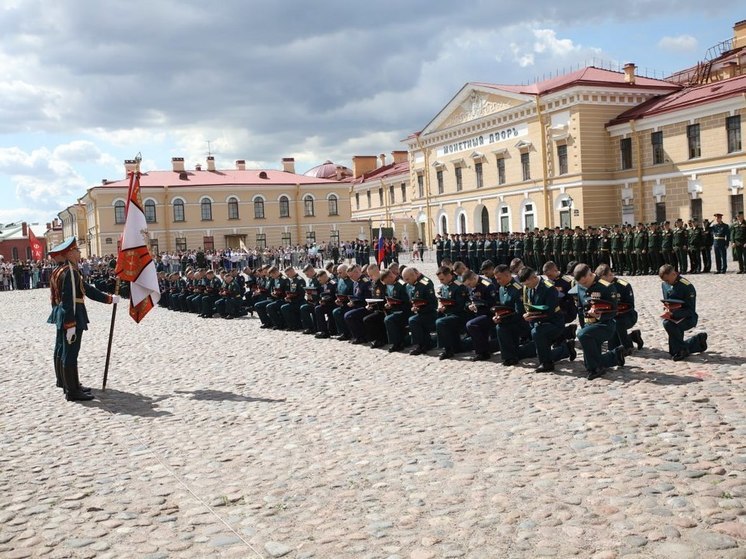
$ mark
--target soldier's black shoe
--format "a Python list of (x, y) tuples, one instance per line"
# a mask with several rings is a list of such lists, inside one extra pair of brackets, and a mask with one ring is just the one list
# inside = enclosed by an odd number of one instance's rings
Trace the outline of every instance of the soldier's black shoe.
[(570, 324), (565, 326), (565, 338), (568, 340), (574, 340), (576, 337), (577, 325), (575, 324)]
[(689, 352), (686, 350), (682, 350), (672, 356), (673, 361), (681, 361), (685, 359), (689, 356)]
[(637, 345), (637, 349), (640, 350), (644, 347), (644, 342), (641, 336), (641, 331), (638, 329), (636, 329), (631, 332), (630, 333), (630, 337), (633, 342)]
[(422, 354), (426, 351), (423, 347), (418, 345), (409, 352), (409, 355), (417, 356)]
[(336, 339), (339, 341), (349, 341), (350, 339), (349, 335), (343, 334), (338, 336), (334, 339)]
[(230, 320), (235, 318), (234, 316), (230, 315), (225, 315), (223, 318), (227, 320)]
[(486, 361), (490, 360), (491, 356), (491, 353), (487, 352), (479, 352), (469, 358), (472, 362)]
[(404, 347), (402, 344), (393, 344), (388, 350), (388, 352), (392, 353), (400, 351), (405, 348)]
[(613, 351), (615, 355), (618, 366), (623, 367), (625, 364), (625, 347), (621, 345), (616, 347)]
[(707, 342), (708, 336), (706, 332), (703, 332), (699, 334), (700, 340), (700, 352), (706, 352), (708, 348), (708, 346)]
[(272, 326), (267, 324), (263, 324), (259, 327), (262, 329), (271, 329), (272, 327)]
[(306, 335), (314, 334), (314, 330), (309, 328), (306, 329), (302, 331), (303, 334)]
[(602, 368), (598, 368), (600, 369), (591, 369), (588, 371), (587, 380), (594, 380), (603, 376), (605, 372), (606, 371)]
[(326, 339), (330, 338), (330, 335), (327, 333), (323, 332), (319, 332), (315, 334), (315, 338), (320, 339)]
[(443, 350), (439, 355), (439, 360), (443, 360), (451, 358), (455, 355), (453, 351), (449, 350)]
[(552, 363), (541, 363), (535, 370), (536, 373), (550, 372), (554, 371), (554, 364)]
[(65, 396), (67, 401), (89, 401), (94, 399), (94, 396), (90, 393), (79, 390), (73, 391), (68, 391)]
[(361, 345), (366, 343), (365, 339), (361, 338), (354, 338), (350, 340), (350, 343), (354, 345)]
[(575, 343), (574, 339), (570, 339), (566, 343), (568, 350), (569, 355), (569, 359), (572, 363), (573, 360), (574, 362), (577, 357), (577, 352), (575, 347)]
[(64, 388), (63, 378), (62, 373), (62, 363), (60, 359), (56, 358), (54, 360), (54, 365), (56, 380), (56, 387), (60, 388)]
[(376, 340), (372, 342), (371, 341), (370, 347), (373, 349), (375, 349), (383, 347), (385, 344), (386, 343), (380, 340)]
[(519, 364), (520, 360), (518, 359), (507, 359), (503, 361), (502, 360), (502, 365), (507, 366), (514, 366), (518, 364)]

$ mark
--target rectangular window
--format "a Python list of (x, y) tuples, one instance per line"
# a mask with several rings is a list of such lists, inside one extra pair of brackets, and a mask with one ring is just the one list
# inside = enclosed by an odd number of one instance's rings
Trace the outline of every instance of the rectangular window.
[(359, 210), (360, 208), (360, 197), (359, 193), (355, 193), (356, 210)]
[(174, 202), (173, 208), (174, 222), (181, 222), (185, 221), (184, 203), (180, 200)]
[(443, 194), (444, 192), (443, 172), (444, 171), (440, 170), (436, 173), (438, 189), (438, 194)]
[(657, 202), (655, 206), (656, 216), (656, 222), (660, 224), (666, 222), (666, 206), (665, 202)]
[(620, 144), (621, 166), (622, 170), (631, 169), (632, 167), (632, 138), (625, 138), (620, 140)]
[(384, 193), (383, 188), (379, 188), (378, 190), (379, 206), (383, 206), (384, 204)]
[(306, 233), (306, 244), (314, 244), (316, 241), (316, 236), (315, 231), (309, 231), (307, 232)]
[(664, 163), (663, 136), (663, 132), (661, 131), (651, 133), (651, 142), (652, 148), (653, 164), (656, 165)]
[(389, 188), (389, 204), (394, 204), (396, 203), (395, 198), (395, 189), (394, 185), (390, 185)]
[(559, 175), (564, 175), (568, 173), (568, 167), (567, 146), (566, 144), (562, 144), (557, 146), (558, 165), (558, 169)]
[(155, 255), (159, 254), (159, 246), (158, 239), (150, 239), (150, 251), (151, 255)]
[(480, 162), (476, 163), (475, 164), (476, 186), (478, 188), (482, 188), (483, 186), (483, 164)]
[(338, 230), (332, 230), (330, 233), (330, 243), (339, 246), (340, 242), (340, 235)]
[(531, 180), (530, 165), (530, 157), (528, 152), (522, 152), (521, 155), (521, 161), (523, 181)]
[(728, 153), (731, 153), (741, 151), (742, 147), (741, 134), (741, 118), (739, 114), (734, 116), (728, 117), (726, 119), (727, 138), (728, 144)]
[(177, 237), (175, 240), (176, 251), (179, 252), (185, 252), (187, 249), (187, 239), (183, 237)]
[(214, 251), (214, 237), (210, 236), (204, 236), (203, 239), (203, 247), (205, 251)]
[(463, 184), (462, 167), (460, 166), (456, 166), (455, 168), (456, 186), (456, 191), (461, 191), (463, 188)]
[(406, 185), (407, 184), (403, 183), (401, 185), (401, 196), (402, 202), (406, 202), (407, 201), (406, 190)]
[(145, 218), (147, 223), (156, 223), (156, 207), (154, 202), (148, 200), (144, 205), (144, 212)]
[(367, 203), (367, 207), (370, 208), (372, 207), (372, 197), (371, 192), (369, 189), (367, 192), (366, 190)]
[(500, 211), (500, 232), (510, 232), (510, 222), (509, 207), (503, 206)]
[(279, 210), (281, 218), (286, 218), (290, 217), (289, 203), (289, 199), (285, 196), (281, 196), (279, 200)]
[(423, 174), (418, 174), (417, 176), (418, 190), (418, 195), (419, 199), (424, 197), (424, 178)]
[(691, 218), (692, 220), (701, 221), (703, 216), (702, 205), (702, 201), (701, 197), (696, 199), (692, 199), (690, 204)]
[(262, 249), (266, 248), (266, 234), (261, 233), (257, 233), (256, 236), (256, 241), (255, 243), (257, 248)]
[(292, 244), (291, 240), (291, 233), (287, 232), (283, 232), (281, 236), (281, 239), (282, 245), (286, 246), (290, 246)]
[(700, 126), (701, 125), (697, 124), (687, 126), (687, 133), (688, 145), (689, 159), (696, 158), (701, 156), (700, 131)]
[(499, 186), (506, 183), (505, 160), (503, 157), (497, 159), (498, 182)]
[(731, 220), (735, 220), (740, 212), (744, 212), (744, 201), (743, 194), (739, 194), (735, 195), (730, 195)]

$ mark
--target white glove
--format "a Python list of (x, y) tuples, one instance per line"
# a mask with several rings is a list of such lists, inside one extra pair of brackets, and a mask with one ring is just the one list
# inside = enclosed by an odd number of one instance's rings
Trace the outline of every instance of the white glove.
[(112, 304), (117, 304), (120, 302), (121, 298), (119, 295), (113, 295), (111, 296), (112, 300)]
[(67, 329), (66, 330), (66, 339), (69, 344), (73, 343), (75, 336), (76, 332), (76, 328), (75, 327), (71, 327)]

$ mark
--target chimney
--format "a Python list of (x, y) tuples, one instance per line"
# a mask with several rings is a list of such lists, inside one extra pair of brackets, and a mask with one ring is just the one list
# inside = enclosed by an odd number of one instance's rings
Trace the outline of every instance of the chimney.
[(184, 158), (182, 157), (173, 157), (171, 158), (172, 164), (172, 169), (174, 172), (178, 172), (180, 173), (185, 171)]
[(101, 185), (107, 185), (108, 183), (108, 179), (102, 179), (101, 181)]
[(52, 224), (50, 223), (46, 223), (46, 229), (48, 230), (52, 229)]
[(210, 171), (214, 171), (216, 170), (215, 165), (215, 160), (214, 156), (207, 156), (207, 170)]
[(28, 227), (27, 222), (22, 222), (22, 237), (26, 238), (28, 235)]
[(384, 154), (380, 154), (379, 156), (380, 162), (380, 166), (382, 167), (386, 165), (386, 155)]
[(135, 172), (137, 168), (137, 162), (134, 160), (125, 160), (124, 162), (125, 170), (125, 174), (127, 175), (131, 172)]
[(195, 165), (195, 170), (197, 171), (201, 171), (202, 169), (201, 163), (200, 165), (199, 163)]
[(236, 169), (242, 171), (246, 170), (246, 164), (245, 160), (236, 160)]
[(336, 178), (337, 181), (341, 181), (343, 177), (343, 166), (338, 164), (335, 168)]
[(397, 150), (391, 152), (392, 157), (393, 159), (393, 163), (396, 164), (403, 163), (407, 161), (408, 153), (406, 150)]
[(635, 73), (636, 67), (634, 63), (628, 63), (623, 66), (624, 72), (624, 79), (625, 83), (632, 85), (636, 84), (635, 83)]
[(295, 162), (294, 158), (290, 157), (282, 159), (283, 171), (289, 173), (295, 174)]
[(737, 76), (737, 72), (738, 64), (734, 61), (730, 61), (725, 64), (723, 68), (723, 79), (729, 79)]
[(746, 20), (738, 21), (734, 26), (734, 37), (732, 47), (734, 50), (738, 48), (746, 46)]
[(352, 160), (353, 164), (353, 174), (354, 178), (358, 178), (364, 174), (372, 171), (376, 169), (378, 157), (374, 156), (359, 156), (353, 156)]

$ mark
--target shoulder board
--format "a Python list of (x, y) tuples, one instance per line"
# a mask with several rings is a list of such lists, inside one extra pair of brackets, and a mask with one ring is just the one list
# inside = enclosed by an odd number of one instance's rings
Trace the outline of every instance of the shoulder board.
[(572, 276), (568, 275), (563, 275), (562, 277), (563, 279), (573, 285), (574, 279)]
[(488, 279), (484, 278), (481, 281), (482, 284), (486, 286), (492, 285), (491, 284), (491, 283)]
[(691, 283), (686, 279), (682, 277), (680, 277), (679, 280), (682, 284), (687, 285), (691, 285)]
[(626, 281), (618, 278), (616, 282), (617, 284), (618, 282), (619, 285), (626, 286), (630, 284)]
[(459, 280), (454, 280), (454, 282), (453, 283), (458, 286), (461, 286), (462, 284), (463, 283)]
[(430, 284), (430, 280), (428, 278), (424, 278), (424, 277), (418, 282), (424, 285), (428, 285)]
[(554, 283), (548, 280), (544, 279), (543, 282), (547, 287), (554, 287)]
[(398, 283), (401, 285), (406, 285), (406, 282), (404, 280), (400, 279), (398, 279), (397, 282)]
[(515, 289), (521, 290), (523, 286), (519, 283), (517, 282), (513, 282), (512, 284)]
[(609, 287), (611, 284), (607, 281), (603, 279), (599, 279), (599, 283), (604, 286)]
[(360, 281), (366, 283), (371, 281), (369, 277), (365, 276), (366, 277), (362, 277)]

